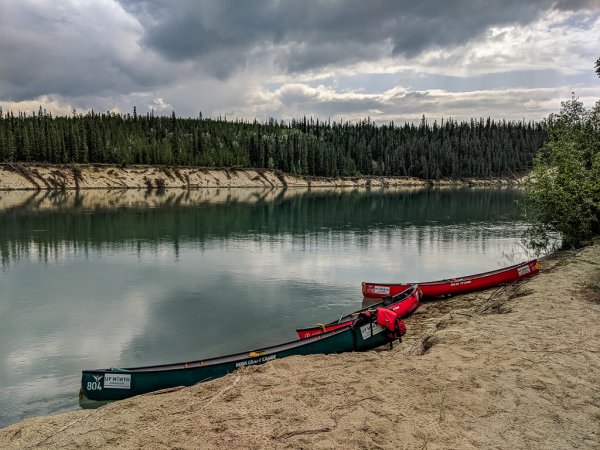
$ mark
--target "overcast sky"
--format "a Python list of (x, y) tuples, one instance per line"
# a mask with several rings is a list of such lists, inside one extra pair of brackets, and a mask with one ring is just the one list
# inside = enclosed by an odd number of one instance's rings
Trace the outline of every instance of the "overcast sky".
[(5, 110), (32, 112), (41, 106), (58, 115), (93, 110), (131, 112), (135, 104), (139, 114), (152, 109), (157, 113), (196, 117), (201, 110), (204, 116), (264, 120), (269, 117), (286, 120), (304, 115), (335, 120), (358, 120), (369, 117), (378, 123), (416, 121), (424, 114), (431, 121), (450, 117), (460, 120), (476, 117), (539, 120), (560, 109), (560, 102), (575, 93), (590, 108), (600, 97), (600, 80), (594, 72), (594, 63), (600, 55), (600, 0), (141, 0), (0, 0), (0, 106)]

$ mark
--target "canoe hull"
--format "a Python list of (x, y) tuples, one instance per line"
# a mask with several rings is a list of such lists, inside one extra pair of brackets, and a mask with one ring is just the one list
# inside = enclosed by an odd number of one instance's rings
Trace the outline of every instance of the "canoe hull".
[(300, 340), (265, 349), (217, 358), (170, 365), (154, 366), (125, 369), (99, 369), (82, 371), (80, 398), (82, 404), (88, 401), (105, 401), (120, 400), (137, 395), (173, 387), (188, 386), (224, 376), (241, 367), (256, 365), (294, 355), (327, 354), (369, 350), (391, 342), (388, 333), (374, 322), (372, 321), (360, 326), (347, 327), (306, 340)]
[(493, 271), (475, 275), (430, 282), (412, 283), (384, 283), (362, 282), (362, 289), (363, 296), (369, 298), (382, 298), (386, 296), (392, 296), (402, 291), (412, 284), (418, 284), (423, 294), (423, 298), (433, 298), (466, 293), (485, 289), (496, 286), (513, 282), (533, 276), (539, 273), (539, 262), (535, 259), (524, 263)]
[(382, 302), (367, 307), (343, 317), (337, 321), (322, 325), (317, 325), (296, 330), (300, 339), (305, 339), (344, 327), (352, 325), (357, 316), (362, 312), (369, 309), (384, 308), (388, 309), (394, 312), (400, 319), (405, 317), (414, 311), (419, 306), (420, 292), (418, 286), (409, 286), (403, 290), (395, 294), (390, 303), (386, 304)]

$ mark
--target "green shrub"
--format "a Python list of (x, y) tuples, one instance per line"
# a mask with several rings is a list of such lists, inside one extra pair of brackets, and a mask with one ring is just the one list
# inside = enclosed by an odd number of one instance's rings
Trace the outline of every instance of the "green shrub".
[(525, 191), (524, 213), (527, 220), (532, 224), (529, 233), (530, 242), (535, 248), (547, 245), (551, 232), (560, 233), (564, 247), (576, 248), (586, 244), (596, 235), (600, 234), (600, 101), (590, 110), (586, 110), (578, 98), (574, 97), (570, 100), (562, 103), (562, 108), (559, 114), (549, 116), (547, 130), (549, 139), (534, 160), (534, 169)]

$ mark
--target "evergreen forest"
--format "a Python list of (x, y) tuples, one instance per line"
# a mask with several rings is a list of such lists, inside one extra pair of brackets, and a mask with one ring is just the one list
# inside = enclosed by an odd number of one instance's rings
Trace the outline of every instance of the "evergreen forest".
[(525, 173), (531, 169), (533, 158), (546, 140), (546, 123), (482, 119), (459, 122), (451, 119), (430, 123), (423, 117), (420, 123), (390, 124), (379, 125), (368, 119), (357, 122), (325, 122), (305, 117), (286, 123), (271, 119), (263, 123), (256, 121), (230, 121), (219, 118), (181, 118), (174, 115), (160, 116), (150, 113), (138, 115), (134, 107), (133, 114), (101, 113), (91, 112), (66, 116), (54, 116), (41, 108), (35, 114), (0, 112), (0, 161), (65, 164), (70, 163), (103, 163), (125, 165), (135, 164), (216, 167), (247, 167), (271, 169), (302, 175), (319, 176), (351, 176), (366, 175), (411, 176), (427, 179), (473, 177), (509, 177)]

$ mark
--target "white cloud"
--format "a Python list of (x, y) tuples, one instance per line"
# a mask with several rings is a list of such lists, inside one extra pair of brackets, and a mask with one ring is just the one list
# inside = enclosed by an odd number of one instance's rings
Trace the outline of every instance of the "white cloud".
[[(26, 0), (1, 6), (4, 19), (0, 18), (0, 105), (4, 110), (37, 111), (40, 105), (55, 114), (70, 114), (73, 108), (82, 113), (90, 109), (131, 112), (135, 105), (142, 114), (144, 106), (162, 114), (173, 110), (181, 116), (196, 116), (200, 110), (206, 116), (264, 120), (269, 117), (285, 119), (311, 115), (323, 118), (358, 120), (368, 116), (378, 121), (419, 120), (421, 116), (466, 118), (485, 116), (510, 119), (529, 118), (539, 120), (560, 108), (560, 103), (574, 90), (589, 107), (598, 97), (598, 82), (593, 73), (593, 65), (600, 47), (600, 10), (563, 11), (548, 7), (549, 3), (541, 3), (536, 7), (541, 10), (519, 25), (504, 18), (502, 22), (493, 23), (478, 34), (456, 36), (443, 46), (443, 33), (414, 57), (409, 50), (392, 56), (399, 39), (407, 45), (416, 45), (404, 35), (379, 35), (372, 31), (356, 34), (357, 56), (336, 57), (336, 47), (330, 42), (322, 45), (319, 36), (346, 36), (347, 30), (306, 29), (306, 41), (295, 30), (287, 40), (273, 32), (252, 33), (257, 44), (227, 47), (226, 39), (240, 39), (241, 32), (222, 34), (218, 53), (193, 42), (198, 57), (186, 59), (182, 48), (178, 48), (179, 60), (167, 59), (156, 42), (146, 35), (160, 18), (141, 14), (140, 10), (150, 6), (107, 0), (53, 4)], [(290, 58), (304, 58), (294, 73), (286, 72)], [(235, 54), (243, 47), (243, 60), (237, 61)], [(233, 19), (241, 27), (246, 19), (237, 16)], [(24, 28), (39, 29), (36, 33), (21, 33)], [(210, 75), (219, 71), (228, 74), (219, 78)], [(180, 40), (174, 40), (169, 46), (184, 45)], [(316, 20), (322, 25), (333, 16)], [(421, 10), (410, 7), (413, 13), (423, 14)], [(194, 8), (194, 3), (185, 3), (185, 7)]]
[(434, 70), (435, 62), (454, 61), (458, 64), (443, 64), (444, 72), (460, 76), (471, 76), (484, 73), (503, 72), (514, 70), (557, 70), (566, 74), (578, 73), (591, 70), (595, 53), (600, 46), (600, 35), (597, 31), (600, 27), (600, 14), (590, 19), (594, 23), (588, 28), (581, 28), (570, 25), (568, 20), (578, 15), (573, 13), (550, 11), (534, 22), (526, 26), (491, 27), (481, 40), (456, 49), (444, 56), (439, 52), (423, 55), (421, 69), (427, 71)]
[(155, 97), (150, 105), (147, 105), (148, 109), (151, 109), (159, 112), (163, 112), (167, 110), (172, 108), (172, 106), (161, 97)]
[[(527, 27), (508, 26), (491, 28), (479, 40), (451, 49), (429, 50), (415, 59), (387, 58), (377, 62), (364, 62), (340, 68), (328, 67), (322, 73), (310, 72), (297, 76), (277, 74), (270, 78), (276, 88), (263, 88), (255, 93), (250, 101), (263, 114), (291, 118), (306, 114), (337, 119), (359, 120), (368, 116), (379, 121), (414, 121), (425, 115), (432, 118), (451, 117), (462, 119), (491, 116), (495, 118), (539, 120), (558, 110), (562, 101), (570, 97), (573, 90), (587, 106), (592, 106), (600, 96), (600, 84), (580, 83), (565, 85), (560, 75), (590, 74), (588, 79), (592, 79), (593, 65), (600, 42), (600, 14), (596, 13), (581, 18), (580, 12), (549, 11)], [(350, 76), (357, 80), (372, 74), (396, 74), (399, 84), (392, 88), (368, 93), (359, 88), (349, 90), (336, 88), (340, 79)], [(483, 77), (489, 74), (506, 74), (506, 79), (497, 76), (489, 89), (450, 91), (435, 86), (436, 75), (451, 76), (468, 80), (474, 76)], [(518, 76), (535, 86), (537, 77), (542, 87), (509, 87), (514, 72), (519, 72)], [(431, 89), (415, 89), (410, 86), (425, 75), (431, 78)], [(585, 27), (576, 27), (572, 24), (578, 17), (585, 23)], [(315, 87), (313, 82), (323, 82)]]
[[(37, 114), (40, 106), (55, 115), (70, 115), (74, 109), (77, 110), (77, 106), (75, 104), (64, 99), (53, 96), (43, 95), (31, 100), (15, 101), (0, 101), (0, 107), (5, 111), (18, 111), (30, 114), (34, 112)], [(87, 106), (80, 105), (84, 109), (84, 113)]]

